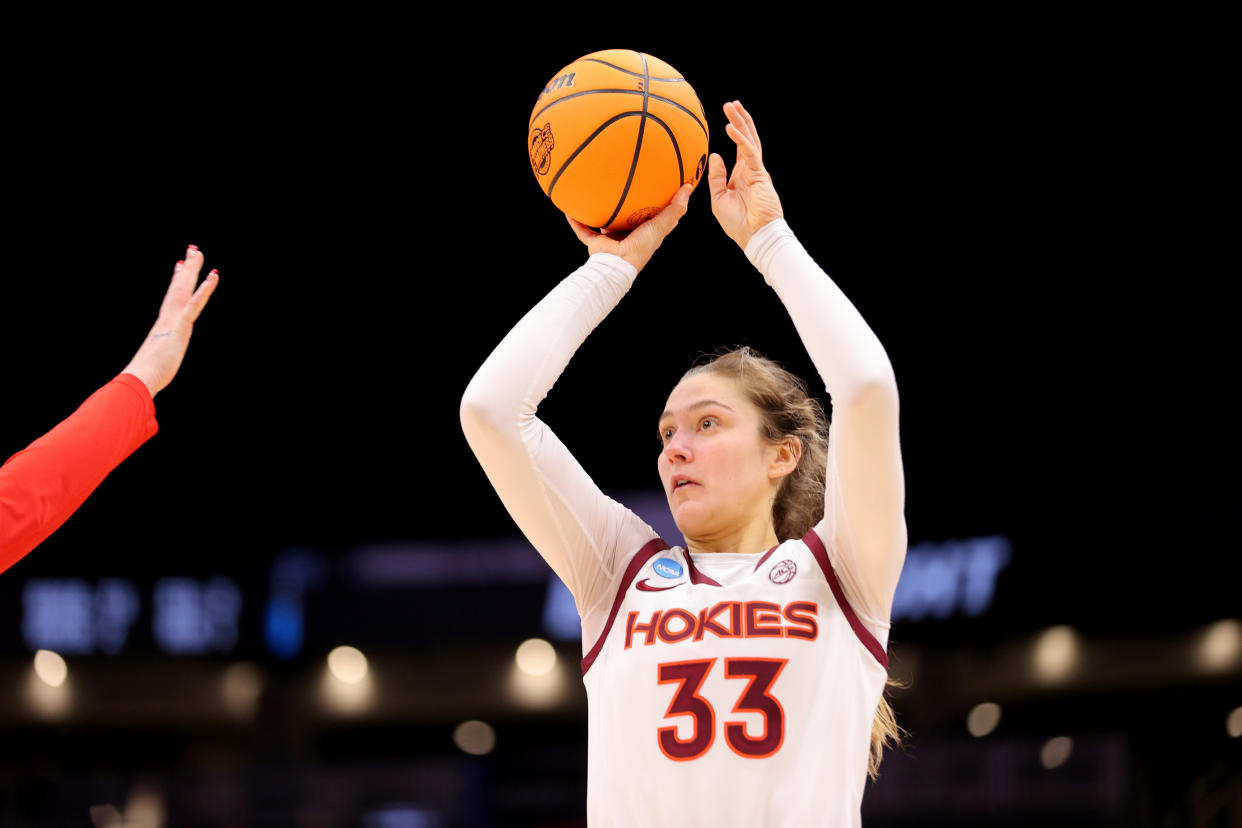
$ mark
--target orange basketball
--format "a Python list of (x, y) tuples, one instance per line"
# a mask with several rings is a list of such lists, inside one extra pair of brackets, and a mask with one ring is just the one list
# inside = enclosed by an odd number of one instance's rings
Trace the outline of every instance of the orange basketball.
[(541, 187), (559, 209), (587, 226), (611, 230), (629, 229), (662, 209), (685, 182), (697, 185), (707, 166), (708, 130), (705, 112), (693, 89), (672, 66), (652, 56), (629, 50), (604, 50), (581, 57), (557, 73), (539, 95), (529, 120), (528, 137), (529, 159)]

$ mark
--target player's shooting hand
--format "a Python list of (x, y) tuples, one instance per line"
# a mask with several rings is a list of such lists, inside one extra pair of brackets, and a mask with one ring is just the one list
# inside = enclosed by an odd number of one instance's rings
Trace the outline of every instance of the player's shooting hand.
[(693, 190), (693, 184), (685, 184), (677, 192), (668, 205), (655, 215), (641, 223), (626, 233), (602, 234), (568, 216), (567, 220), (580, 240), (586, 245), (590, 254), (605, 252), (619, 256), (641, 271), (657, 249), (687, 211), (689, 198)]
[(725, 131), (737, 146), (737, 158), (731, 174), (726, 178), (724, 160), (718, 153), (712, 153), (709, 158), (708, 177), (712, 211), (726, 234), (744, 249), (754, 232), (775, 219), (783, 218), (783, 211), (769, 174), (763, 166), (761, 144), (752, 118), (737, 100), (725, 104), (723, 108), (728, 120)]
[(203, 261), (203, 254), (192, 244), (187, 250), (184, 261), (177, 264), (154, 326), (137, 352), (122, 372), (134, 374), (146, 385), (153, 397), (171, 382), (182, 362), (191, 337), (193, 325), (218, 284), (217, 270), (211, 271), (200, 286), (198, 277)]

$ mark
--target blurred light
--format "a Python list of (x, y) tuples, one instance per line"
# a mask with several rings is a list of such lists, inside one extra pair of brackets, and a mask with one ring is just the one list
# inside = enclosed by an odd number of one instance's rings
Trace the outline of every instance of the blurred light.
[(1226, 720), (1226, 730), (1230, 737), (1235, 738), (1242, 737), (1242, 705), (1231, 711)]
[(234, 715), (240, 718), (248, 718), (254, 715), (263, 687), (263, 677), (261, 671), (256, 665), (245, 662), (239, 662), (228, 667), (225, 672), (223, 682), (223, 695), (226, 708)]
[(303, 644), (303, 613), (300, 601), (281, 595), (271, 597), (267, 605), (264, 620), (264, 631), (267, 644), (272, 653), (279, 658), (288, 660), (297, 655)]
[(1040, 762), (1045, 769), (1054, 769), (1065, 763), (1072, 753), (1073, 743), (1071, 738), (1062, 736), (1051, 739), (1045, 743), (1040, 752)]
[(166, 821), (166, 811), (163, 797), (159, 791), (149, 786), (139, 786), (132, 791), (127, 802), (122, 825), (126, 828), (163, 828)]
[(347, 682), (334, 675), (330, 668), (323, 670), (320, 691), (321, 698), (327, 708), (336, 713), (346, 715), (359, 715), (371, 709), (376, 693), (374, 683), (370, 672), (365, 673), (362, 678), (355, 682)]
[(363, 814), (362, 819), (363, 828), (439, 828), (443, 823), (438, 813), (407, 803), (389, 803)]
[(1236, 620), (1230, 619), (1214, 623), (1205, 630), (1200, 641), (1197, 653), (1200, 666), (1209, 671), (1219, 671), (1228, 669), (1237, 662), (1242, 654), (1242, 623)]
[(568, 682), (565, 671), (560, 662), (553, 661), (551, 668), (543, 674), (529, 673), (516, 663), (510, 669), (508, 680), (508, 688), (510, 696), (518, 705), (530, 709), (546, 709), (556, 706), (565, 700)]
[(27, 674), (25, 697), (30, 710), (38, 716), (47, 719), (62, 719), (70, 710), (73, 695), (71, 683), (66, 681), (58, 686), (51, 685), (37, 674), (37, 668), (33, 667)]
[(1033, 666), (1036, 677), (1048, 682), (1059, 682), (1068, 678), (1074, 671), (1078, 663), (1080, 646), (1077, 633), (1070, 627), (1062, 625), (1051, 627), (1040, 634), (1033, 647)]
[(332, 675), (341, 681), (350, 684), (357, 684), (367, 675), (368, 667), (366, 658), (359, 650), (351, 646), (339, 646), (328, 654), (328, 665)]
[(1001, 717), (1001, 708), (997, 704), (988, 702), (976, 705), (969, 713), (967, 719), (967, 727), (972, 736), (979, 737), (985, 736), (993, 732), (998, 725)]
[(532, 638), (522, 643), (517, 650), (515, 659), (519, 669), (528, 674), (537, 676), (546, 675), (554, 669), (557, 661), (556, 651), (549, 642), (542, 639)]
[(458, 748), (464, 752), (474, 755), (484, 755), (489, 753), (495, 748), (496, 738), (493, 728), (485, 722), (477, 720), (469, 720), (458, 725), (453, 734), (454, 741)]
[(123, 820), (122, 816), (115, 806), (108, 804), (96, 805), (90, 807), (89, 813), (92, 824), (98, 828), (120, 828)]
[(34, 659), (34, 670), (37, 676), (46, 684), (52, 687), (60, 687), (67, 678), (67, 666), (63, 658), (57, 653), (47, 650), (37, 650)]

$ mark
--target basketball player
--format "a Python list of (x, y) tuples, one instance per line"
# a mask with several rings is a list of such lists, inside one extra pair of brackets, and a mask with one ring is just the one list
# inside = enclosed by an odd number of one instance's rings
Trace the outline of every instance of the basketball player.
[(16, 562), (61, 526), (99, 484), (120, 463), (158, 430), (152, 398), (172, 381), (184, 358), (194, 323), (218, 284), (218, 274), (214, 269), (195, 290), (203, 260), (201, 252), (191, 244), (183, 260), (177, 263), (156, 321), (142, 345), (120, 375), (90, 396), (72, 415), (0, 466), (0, 573)]
[(628, 290), (638, 273), (685, 212), (691, 188), (686, 185), (662, 212), (617, 240), (570, 221), (591, 256), (520, 321), (484, 363), (465, 392), (461, 412), (466, 437), (513, 519), (572, 592), (583, 621), (584, 678), (589, 700), (588, 821), (593, 825), (858, 826), (865, 779), (898, 731), (886, 701), (888, 618), (906, 547), (896, 384), (884, 348), (846, 297), (810, 258), (785, 223), (750, 114), (736, 101), (723, 106), (738, 159), (729, 178), (720, 155), (711, 155), (708, 179), (714, 215), (783, 301), (833, 400), (831, 441), (820, 407), (786, 371), (744, 349), (689, 371), (671, 392), (658, 420), (660, 480), (688, 548), (669, 548), (643, 520), (605, 495), (534, 412), (576, 349)]

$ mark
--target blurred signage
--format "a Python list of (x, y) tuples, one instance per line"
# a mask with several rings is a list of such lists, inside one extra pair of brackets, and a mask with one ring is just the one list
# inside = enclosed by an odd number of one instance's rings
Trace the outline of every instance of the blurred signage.
[[(94, 581), (78, 578), (31, 578), (3, 590), (21, 602), (0, 602), (8, 638), (2, 646), (52, 650), (66, 655), (110, 654), (153, 649), (172, 655), (226, 654), (263, 648), (272, 655), (285, 660), (338, 644), (344, 635), (356, 642), (385, 641), (394, 644), (416, 644), (423, 621), (465, 611), (482, 619), (479, 629), (458, 624), (453, 631), (465, 639), (495, 634), (495, 623), (481, 624), (488, 617), (501, 617), (566, 641), (580, 637), (577, 611), (570, 594), (526, 541), (513, 538), (440, 544), (420, 543), (361, 548), (335, 559), (315, 550), (286, 550), (273, 557), (267, 585), (252, 584), (247, 593), (231, 577), (163, 577), (152, 580), (113, 577)], [(1002, 535), (915, 545), (909, 549), (894, 600), (892, 621), (917, 622), (984, 615), (994, 603), (998, 579), (1012, 558), (1011, 542)], [(530, 587), (545, 599), (531, 605)], [(20, 620), (20, 644), (13, 634)]]
[[(139, 590), (133, 581), (123, 578), (107, 578), (94, 583), (75, 578), (42, 578), (27, 580), (22, 591), (22, 637), (29, 650), (48, 649), (64, 654), (121, 653), (130, 640), (143, 608)], [(167, 577), (154, 581), (150, 599), (151, 637), (159, 648), (170, 654), (227, 653), (236, 646), (243, 594), (232, 579), (220, 576), (202, 580), (183, 577)]]
[(958, 613), (973, 617), (981, 615), (992, 605), (998, 577), (1011, 560), (1011, 544), (1005, 536), (989, 536), (933, 544), (929, 543), (918, 544), (909, 549), (896, 592), (892, 612), (892, 620), (920, 621), (927, 618), (942, 619)]

